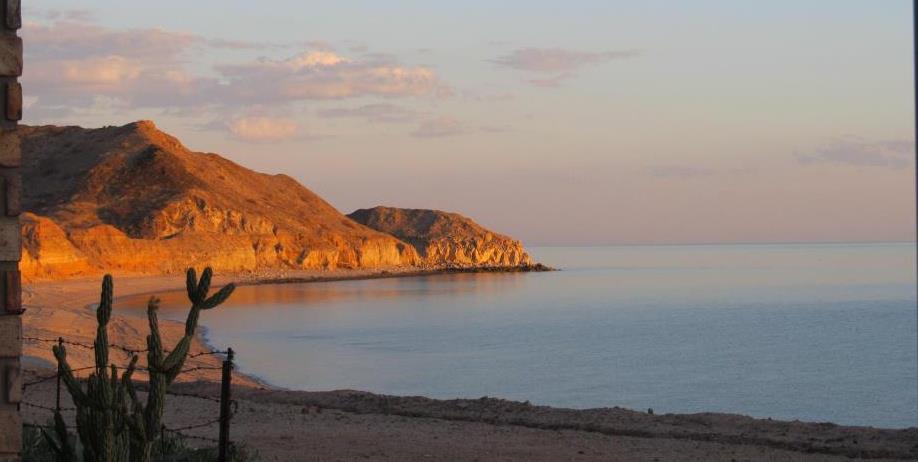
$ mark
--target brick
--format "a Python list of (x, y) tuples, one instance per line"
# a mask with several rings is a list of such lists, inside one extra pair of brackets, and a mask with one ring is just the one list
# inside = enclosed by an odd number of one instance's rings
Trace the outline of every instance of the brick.
[(0, 409), (0, 454), (18, 454), (22, 447), (21, 433), (22, 423), (22, 419), (16, 406), (6, 406)]
[(0, 76), (9, 77), (17, 77), (22, 74), (23, 60), (23, 47), (21, 38), (10, 34), (0, 34)]
[(21, 166), (21, 152), (20, 137), (17, 131), (13, 130), (4, 130), (0, 132), (0, 167), (5, 167), (9, 168)]
[(4, 315), (0, 314), (0, 357), (16, 357), (20, 356), (22, 351), (21, 332), (21, 317)]
[(21, 120), (22, 116), (22, 99), (23, 97), (21, 84), (17, 82), (12, 82), (7, 84), (6, 89), (6, 117), (8, 120), (15, 121)]
[(3, 291), (3, 302), (4, 308), (7, 314), (19, 314), (23, 312), (21, 300), (21, 273), (17, 270), (9, 270), (0, 272), (0, 281), (2, 281)]
[(6, 392), (6, 402), (10, 404), (19, 404), (22, 400), (22, 378), (21, 367), (16, 360), (15, 364), (7, 365), (4, 372), (4, 380)]
[(15, 217), (21, 215), (21, 177), (17, 172), (16, 174), (12, 174), (2, 179), (2, 193), (4, 197), (5, 215), (9, 217)]
[(21, 0), (5, 0), (5, 24), (7, 29), (14, 30), (20, 29), (22, 24), (21, 17)]
[(19, 261), (21, 258), (20, 240), (21, 242), (19, 221), (18, 217), (9, 217), (0, 215), (0, 261)]

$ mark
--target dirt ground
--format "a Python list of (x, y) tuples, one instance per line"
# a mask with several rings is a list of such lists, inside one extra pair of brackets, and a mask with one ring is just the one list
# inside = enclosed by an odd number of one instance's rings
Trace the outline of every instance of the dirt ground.
[[(726, 414), (652, 415), (617, 408), (580, 411), (549, 408), (491, 398), (475, 400), (435, 400), (417, 397), (392, 397), (352, 391), (306, 392), (237, 387), (233, 390), (238, 409), (232, 420), (231, 438), (256, 451), (265, 461), (343, 461), (366, 460), (410, 461), (448, 460), (453, 461), (670, 461), (691, 460), (720, 461), (825, 461), (859, 459), (889, 460), (918, 458), (918, 429), (886, 430), (811, 423), (770, 421)], [(165, 420), (170, 429), (210, 422), (218, 416), (218, 402), (190, 396), (170, 396)], [(26, 389), (24, 410), (27, 422), (46, 423), (52, 412), (35, 406), (54, 407), (55, 384), (52, 380)], [(174, 392), (214, 398), (220, 395), (217, 383), (201, 382), (176, 385)], [(216, 424), (181, 432), (196, 437), (217, 438)], [(213, 445), (208, 441), (189, 439), (191, 445)], [(62, 407), (72, 406), (65, 392)]]

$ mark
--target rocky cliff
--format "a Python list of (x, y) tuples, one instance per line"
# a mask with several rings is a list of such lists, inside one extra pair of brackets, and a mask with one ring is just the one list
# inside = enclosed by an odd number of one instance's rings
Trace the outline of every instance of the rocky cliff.
[(125, 273), (156, 274), (178, 272), (189, 266), (208, 264), (221, 271), (243, 271), (266, 267), (304, 269), (367, 268), (415, 265), (420, 261), (414, 249), (399, 240), (351, 221), (314, 193), (287, 176), (255, 173), (215, 154), (191, 152), (176, 139), (158, 130), (152, 122), (143, 121), (122, 126), (93, 129), (74, 127), (22, 127), (23, 176), (29, 180), (23, 200), (25, 209), (33, 213), (24, 217), (25, 276), (40, 277), (69, 276), (93, 272), (93, 268)]
[[(51, 126), (21, 127), (24, 187), (23, 240), (23, 275), (28, 279), (58, 278), (98, 274), (103, 271), (125, 274), (170, 274), (191, 266), (211, 265), (220, 272), (243, 272), (267, 268), (300, 269), (380, 268), (440, 265), (518, 264), (529, 261), (521, 248), (498, 252), (485, 243), (473, 245), (467, 239), (452, 245), (438, 239), (435, 250), (424, 247), (424, 257), (418, 254), (416, 242), (409, 243), (381, 229), (365, 226), (339, 213), (333, 206), (288, 176), (262, 174), (240, 166), (216, 154), (193, 152), (147, 120), (116, 127), (93, 129)], [(494, 235), (475, 225), (480, 237)]]
[(458, 214), (435, 210), (395, 208), (378, 206), (370, 209), (360, 209), (348, 215), (354, 221), (378, 231), (391, 235), (412, 245), (418, 253), (424, 265), (438, 267), (467, 266), (520, 266), (533, 264), (531, 259), (519, 241), (484, 228), (468, 218)]

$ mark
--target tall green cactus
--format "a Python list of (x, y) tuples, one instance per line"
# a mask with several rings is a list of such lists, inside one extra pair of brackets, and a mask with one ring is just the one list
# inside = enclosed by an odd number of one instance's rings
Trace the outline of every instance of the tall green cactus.
[[(127, 390), (123, 383), (130, 383), (138, 359), (134, 357), (119, 380), (117, 366), (109, 363), (109, 347), (107, 327), (111, 317), (113, 293), (113, 283), (111, 275), (106, 275), (103, 280), (100, 302), (96, 313), (98, 325), (94, 344), (95, 362), (95, 371), (87, 378), (85, 391), (79, 380), (76, 379), (68, 362), (66, 348), (62, 345), (55, 345), (52, 350), (58, 362), (58, 373), (72, 397), (77, 410), (76, 417), (79, 438), (83, 446), (83, 459), (87, 462), (112, 462), (124, 460), (127, 450), (127, 435), (124, 429)], [(64, 422), (57, 412), (55, 418), (57, 427)], [(61, 449), (72, 453), (72, 449), (63, 447), (67, 445), (62, 441)], [(67, 457), (73, 454), (68, 454), (61, 457)]]
[[(117, 367), (109, 362), (109, 347), (107, 327), (112, 311), (113, 283), (110, 275), (104, 276), (100, 303), (97, 312), (98, 328), (94, 345), (96, 370), (87, 378), (85, 390), (74, 376), (66, 358), (66, 350), (62, 345), (53, 347), (60, 374), (72, 397), (77, 410), (76, 420), (80, 439), (83, 445), (83, 462), (111, 462), (128, 460), (136, 462), (147, 462), (151, 460), (152, 445), (160, 435), (167, 389), (180, 373), (188, 356), (201, 311), (215, 308), (227, 300), (236, 287), (230, 283), (208, 298), (213, 272), (207, 267), (199, 280), (194, 269), (187, 270), (187, 285), (188, 297), (192, 304), (186, 320), (184, 335), (168, 355), (163, 348), (157, 316), (159, 300), (153, 297), (149, 300), (147, 310), (150, 333), (147, 337), (149, 386), (145, 404), (140, 401), (132, 380), (138, 359), (135, 354), (119, 379)], [(62, 441), (55, 449), (62, 460), (75, 460), (72, 448)], [(56, 412), (55, 419), (58, 434), (66, 434), (62, 418)]]
[(147, 311), (150, 334), (147, 338), (148, 351), (147, 355), (149, 370), (149, 389), (145, 406), (141, 403), (130, 381), (125, 382), (132, 402), (132, 411), (127, 422), (130, 430), (131, 460), (138, 462), (149, 462), (153, 443), (160, 435), (166, 393), (169, 387), (182, 370), (197, 328), (200, 311), (215, 308), (227, 300), (236, 287), (232, 284), (226, 285), (212, 296), (208, 297), (213, 271), (207, 267), (199, 280), (194, 269), (188, 269), (186, 281), (188, 297), (192, 304), (186, 320), (184, 335), (168, 355), (163, 348), (156, 312), (159, 306), (159, 300), (153, 297), (149, 300)]
[(66, 424), (59, 410), (55, 410), (54, 416), (54, 437), (43, 428), (41, 430), (43, 437), (53, 452), (55, 462), (72, 462), (77, 460), (76, 451), (70, 444), (70, 436), (68, 432)]

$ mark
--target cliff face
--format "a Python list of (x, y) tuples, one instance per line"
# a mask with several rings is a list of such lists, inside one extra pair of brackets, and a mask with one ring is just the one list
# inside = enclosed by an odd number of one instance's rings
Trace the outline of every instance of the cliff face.
[(532, 261), (520, 242), (509, 237), (495, 233), (482, 227), (470, 219), (458, 214), (433, 210), (396, 208), (379, 206), (371, 209), (360, 209), (348, 215), (353, 220), (378, 231), (392, 235), (401, 240), (411, 244), (417, 251), (425, 266), (445, 267), (458, 266), (512, 266), (531, 265)]
[(414, 248), (393, 237), (353, 222), (318, 196), (287, 176), (255, 173), (215, 154), (191, 152), (174, 138), (158, 130), (152, 122), (143, 121), (120, 127), (85, 129), (77, 127), (22, 127), (23, 175), (29, 181), (23, 197), (25, 209), (33, 213), (24, 216), (24, 276), (33, 279), (95, 274), (103, 270), (124, 273), (159, 274), (183, 271), (187, 266), (208, 264), (221, 271), (243, 271), (264, 268), (322, 269), (414, 266), (421, 262)]
[(48, 278), (77, 276), (87, 274), (93, 274), (95, 270), (85, 255), (70, 242), (65, 233), (56, 223), (45, 217), (40, 217), (30, 213), (25, 213), (21, 216), (23, 257), (19, 267), (23, 273), (31, 278)]
[(532, 263), (519, 242), (487, 230), (460, 215), (436, 211), (381, 208), (357, 211), (349, 218), (290, 177), (253, 172), (215, 154), (191, 152), (175, 138), (158, 130), (152, 122), (142, 121), (119, 127), (88, 129), (77, 127), (20, 127), (23, 160), (22, 175), (27, 180), (22, 204), (29, 213), (23, 214), (23, 276), (30, 280), (95, 275), (104, 271), (123, 274), (167, 274), (181, 272), (187, 267), (209, 265), (220, 272), (239, 272), (263, 269), (311, 269), (429, 267), (518, 266)]

